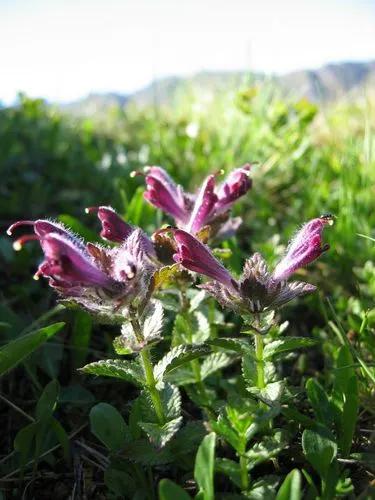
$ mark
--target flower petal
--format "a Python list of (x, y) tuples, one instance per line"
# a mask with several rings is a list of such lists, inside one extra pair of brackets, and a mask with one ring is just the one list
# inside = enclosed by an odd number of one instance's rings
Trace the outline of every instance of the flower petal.
[(133, 231), (133, 227), (125, 222), (115, 211), (112, 207), (106, 206), (101, 206), (97, 207), (91, 207), (86, 209), (86, 213), (91, 213), (96, 211), (99, 219), (102, 225), (102, 230), (100, 234), (101, 237), (106, 240), (121, 243), (126, 240)]
[(187, 225), (186, 230), (192, 233), (196, 233), (209, 222), (213, 215), (215, 205), (217, 201), (217, 196), (214, 191), (215, 189), (215, 175), (210, 175), (204, 182), (196, 199), (192, 213), (188, 224)]
[(236, 282), (229, 272), (227, 270), (212, 254), (208, 247), (186, 231), (180, 230), (174, 230), (173, 234), (178, 248), (178, 252), (174, 256), (175, 261), (181, 263), (181, 265), (190, 270), (207, 276), (223, 284), (232, 290), (236, 290)]
[(247, 164), (232, 171), (221, 185), (218, 192), (218, 199), (215, 212), (219, 214), (227, 211), (236, 200), (246, 194), (253, 184), (249, 176), (249, 172), (251, 168), (251, 164)]
[(322, 217), (313, 219), (307, 223), (300, 229), (292, 240), (283, 259), (277, 265), (273, 273), (273, 280), (278, 281), (285, 280), (298, 269), (307, 265), (315, 260), (325, 251), (329, 249), (329, 245), (322, 245), (322, 233), (325, 226), (332, 223), (333, 217), (323, 216)]

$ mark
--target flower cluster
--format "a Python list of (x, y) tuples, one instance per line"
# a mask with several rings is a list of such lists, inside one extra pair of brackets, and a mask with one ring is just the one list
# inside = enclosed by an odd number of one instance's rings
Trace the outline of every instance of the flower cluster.
[(26, 225), (32, 226), (34, 233), (22, 236), (14, 242), (14, 248), (19, 250), (25, 242), (38, 239), (44, 254), (44, 258), (35, 275), (36, 280), (40, 277), (48, 278), (50, 285), (63, 297), (78, 303), (94, 313), (110, 313), (127, 306), (136, 299), (140, 301), (146, 296), (150, 279), (156, 267), (155, 254), (152, 243), (142, 230), (125, 223), (111, 207), (88, 208), (88, 212), (96, 211), (102, 224), (101, 236), (105, 239), (117, 243), (116, 247), (107, 247), (91, 243), (86, 244), (60, 223), (46, 220), (26, 221), (18, 221), (7, 230), (10, 236), (16, 228)]
[(322, 244), (322, 233), (325, 226), (332, 223), (333, 219), (331, 215), (324, 215), (307, 223), (300, 229), (292, 240), (285, 255), (276, 266), (273, 272), (269, 271), (266, 263), (260, 254), (256, 253), (245, 262), (242, 275), (238, 281), (229, 272), (213, 255), (208, 247), (186, 231), (178, 229), (174, 231), (174, 237), (178, 247), (178, 251), (174, 256), (175, 261), (180, 263), (185, 268), (209, 277), (214, 280), (200, 286), (217, 299), (220, 304), (244, 315), (251, 313), (259, 313), (269, 309), (278, 308), (296, 297), (313, 292), (317, 287), (307, 283), (298, 281), (289, 283), (287, 279), (298, 269), (307, 265), (313, 261), (330, 247)]
[(252, 182), (249, 176), (251, 165), (247, 164), (232, 171), (220, 185), (216, 185), (217, 175), (209, 175), (203, 183), (197, 194), (186, 193), (180, 185), (176, 185), (164, 169), (154, 166), (145, 168), (146, 191), (144, 197), (149, 203), (162, 210), (172, 217), (178, 227), (195, 235), (206, 226), (210, 226), (211, 236), (221, 239), (229, 237), (233, 235), (241, 223), (241, 218), (229, 218), (229, 212), (234, 202), (247, 193), (252, 186)]
[(229, 210), (233, 203), (247, 192), (252, 185), (249, 177), (250, 165), (246, 165), (233, 171), (220, 186), (216, 186), (216, 175), (209, 175), (196, 195), (185, 193), (161, 167), (146, 167), (146, 200), (163, 210), (175, 219), (177, 228), (167, 230), (172, 232), (173, 238), (158, 230), (152, 239), (148, 238), (143, 231), (128, 224), (110, 207), (92, 207), (87, 209), (87, 213), (96, 213), (102, 225), (100, 237), (117, 245), (106, 246), (90, 243), (85, 244), (61, 224), (49, 220), (18, 221), (9, 228), (8, 235), (20, 226), (31, 225), (35, 233), (24, 235), (14, 242), (14, 247), (19, 250), (28, 240), (39, 240), (45, 258), (36, 272), (36, 278), (42, 276), (49, 279), (49, 284), (64, 297), (74, 301), (95, 313), (109, 313), (123, 309), (150, 298), (152, 290), (152, 275), (163, 262), (174, 260), (186, 269), (209, 277), (213, 280), (200, 286), (217, 299), (219, 303), (244, 315), (277, 308), (296, 297), (314, 291), (315, 286), (302, 282), (287, 282), (288, 278), (298, 269), (310, 263), (329, 248), (322, 244), (322, 234), (324, 227), (332, 222), (332, 216), (325, 215), (310, 221), (300, 229), (292, 240), (285, 255), (271, 273), (260, 254), (256, 253), (245, 262), (242, 276), (237, 280), (214, 256), (199, 233), (208, 224), (217, 236), (231, 233), (239, 222), (229, 218)]

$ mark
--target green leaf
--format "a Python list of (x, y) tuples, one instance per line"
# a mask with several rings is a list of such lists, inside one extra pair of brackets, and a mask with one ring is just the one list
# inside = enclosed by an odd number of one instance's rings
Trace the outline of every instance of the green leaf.
[(347, 456), (350, 452), (355, 431), (359, 405), (359, 399), (357, 379), (356, 375), (355, 375), (349, 379), (347, 383), (347, 391), (345, 395), (345, 399), (342, 412), (339, 440), (339, 444), (343, 457)]
[(73, 326), (72, 335), (70, 340), (70, 344), (72, 348), (72, 364), (74, 369), (81, 367), (84, 363), (87, 357), (88, 349), (90, 341), (92, 329), (92, 317), (86, 312), (82, 310), (75, 311), (75, 318)]
[(142, 316), (141, 321), (143, 335), (146, 340), (152, 340), (160, 337), (163, 329), (164, 318), (164, 314), (163, 307), (161, 301), (153, 300), (147, 306)]
[(64, 323), (60, 322), (40, 329), (32, 332), (9, 343), (0, 350), (0, 376), (16, 366), (30, 354), (41, 345), (63, 328)]
[(154, 368), (154, 375), (157, 381), (163, 380), (164, 375), (179, 367), (188, 362), (201, 356), (208, 354), (210, 350), (207, 346), (201, 345), (180, 345), (171, 349), (158, 363)]
[(160, 393), (163, 407), (165, 415), (168, 419), (174, 419), (180, 416), (181, 412), (181, 395), (179, 389), (175, 386), (169, 383), (165, 383), (164, 387)]
[(219, 338), (213, 339), (208, 341), (207, 344), (210, 345), (222, 348), (227, 350), (234, 351), (241, 354), (244, 353), (254, 353), (253, 348), (249, 344), (247, 339), (227, 338)]
[(223, 352), (216, 352), (218, 353), (213, 353), (207, 356), (203, 362), (201, 366), (201, 379), (203, 380), (211, 375), (217, 371), (226, 367), (233, 363), (235, 359), (235, 357), (229, 355)]
[(328, 428), (330, 428), (334, 420), (334, 413), (332, 405), (328, 398), (328, 396), (324, 389), (316, 380), (311, 378), (307, 381), (306, 386), (307, 395), (312, 407), (314, 410), (317, 420)]
[(147, 466), (161, 465), (175, 462), (175, 458), (168, 443), (165, 447), (156, 449), (148, 439), (140, 439), (127, 444), (122, 453), (126, 459), (127, 457), (131, 462), (135, 462)]
[(285, 434), (281, 431), (277, 431), (273, 436), (266, 436), (259, 442), (254, 444), (251, 449), (246, 452), (246, 456), (248, 457), (249, 461), (249, 468), (252, 468), (259, 464), (271, 459), (276, 456), (286, 447), (287, 441)]
[(216, 458), (215, 463), (215, 470), (220, 473), (225, 474), (236, 486), (240, 488), (242, 487), (241, 476), (241, 472), (240, 465), (236, 462), (232, 460), (225, 458)]
[(14, 448), (20, 455), (20, 461), (21, 469), (23, 470), (31, 453), (38, 426), (36, 422), (28, 425), (19, 430), (14, 440)]
[(37, 403), (36, 410), (36, 416), (37, 420), (46, 420), (52, 417), (54, 411), (56, 407), (57, 400), (59, 393), (59, 384), (57, 380), (53, 380), (45, 387), (42, 394)]
[(317, 430), (306, 429), (303, 433), (302, 438), (302, 443), (303, 451), (307, 459), (313, 467), (319, 474), (321, 478), (325, 478), (331, 464), (337, 453), (337, 445), (334, 441), (333, 436), (325, 429), (324, 428)]
[(270, 360), (278, 356), (287, 352), (296, 350), (297, 349), (311, 347), (317, 344), (317, 340), (303, 337), (286, 337), (286, 338), (275, 340), (266, 345), (264, 349), (264, 360)]
[(54, 418), (52, 418), (51, 423), (51, 427), (59, 442), (62, 448), (64, 455), (65, 460), (68, 461), (69, 459), (69, 439), (67, 434), (65, 430), (59, 422)]
[(79, 370), (87, 374), (117, 378), (128, 381), (140, 386), (145, 385), (144, 373), (142, 368), (136, 361), (122, 360), (111, 359), (107, 360), (102, 360), (88, 364)]
[(91, 432), (111, 451), (116, 451), (124, 447), (125, 444), (129, 438), (129, 430), (122, 416), (118, 411), (118, 410), (111, 405), (106, 403), (99, 403), (91, 409), (89, 416), (90, 420)]
[(221, 437), (225, 439), (238, 453), (241, 447), (242, 442), (242, 438), (239, 436), (238, 432), (233, 429), (228, 419), (225, 415), (220, 415), (216, 422), (212, 421), (211, 424), (212, 429)]
[(181, 425), (182, 421), (182, 417), (178, 417), (174, 419), (169, 421), (163, 425), (156, 423), (139, 422), (139, 425), (147, 434), (152, 444), (158, 448), (162, 448), (176, 433), (179, 429)]
[(197, 500), (214, 500), (214, 471), (215, 453), (216, 433), (209, 433), (203, 440), (198, 449), (195, 462), (194, 477), (199, 488), (199, 491), (196, 497)]
[(172, 481), (168, 479), (162, 479), (159, 483), (159, 500), (188, 500), (192, 498), (178, 485)]
[(301, 490), (302, 482), (302, 477), (300, 471), (297, 469), (293, 469), (286, 477), (278, 491), (276, 498), (276, 500), (302, 500), (302, 488)]

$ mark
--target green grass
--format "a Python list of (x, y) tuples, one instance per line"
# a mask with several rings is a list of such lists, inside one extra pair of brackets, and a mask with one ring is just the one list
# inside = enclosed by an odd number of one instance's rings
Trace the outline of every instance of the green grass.
[[(226, 243), (233, 255), (226, 261), (237, 273), (245, 257), (259, 250), (271, 264), (281, 255), (297, 226), (327, 211), (336, 215), (336, 224), (325, 232), (331, 249), (312, 267), (298, 274), (319, 287), (317, 294), (292, 303), (280, 312), (280, 320), (289, 322), (288, 334), (316, 338), (318, 345), (280, 363), (279, 369), (292, 385), (296, 404), (276, 418), (294, 436), (281, 458), (255, 469), (255, 479), (279, 472), (284, 483), (277, 498), (287, 498), (292, 484), (302, 482), (305, 494), (317, 499), (314, 488), (321, 488), (321, 498), (363, 498), (371, 498), (374, 474), (375, 372), (375, 241), (375, 103), (365, 99), (328, 104), (319, 109), (307, 101), (284, 100), (275, 88), (264, 86), (209, 97), (189, 91), (164, 108), (111, 109), (108, 114), (80, 120), (48, 108), (44, 103), (23, 97), (17, 110), (0, 110), (0, 143), (5, 145), (0, 154), (2, 228), (17, 219), (64, 216), (75, 231), (89, 235), (98, 228), (96, 221), (83, 215), (85, 205), (111, 204), (128, 220), (151, 232), (168, 220), (142, 201), (142, 179), (129, 177), (131, 172), (151, 163), (163, 166), (183, 185), (194, 189), (207, 173), (253, 161), (253, 188), (233, 211), (245, 219), (237, 239)], [(169, 499), (181, 492), (169, 479), (184, 487), (194, 482), (194, 459), (200, 443), (192, 442), (188, 457), (177, 453), (176, 463), (142, 468), (139, 461), (121, 472), (121, 463), (128, 458), (107, 451), (88, 429), (90, 409), (100, 401), (115, 406), (135, 435), (136, 410), (129, 408), (137, 393), (130, 385), (80, 376), (75, 368), (88, 362), (114, 356), (112, 342), (118, 328), (93, 324), (84, 314), (61, 308), (53, 309), (57, 300), (43, 283), (31, 280), (41, 253), (33, 244), (16, 254), (4, 232), (0, 238), (1, 278), (0, 330), (2, 346), (29, 332), (31, 322), (39, 328), (61, 319), (66, 323), (62, 331), (2, 378), (2, 407), (0, 415), (5, 431), (1, 438), (1, 488), (12, 498), (20, 498), (30, 480), (34, 480), (34, 494), (40, 499), (44, 489), (65, 499), (72, 491), (68, 442), (76, 441), (75, 449), (81, 450), (80, 463), (93, 486), (93, 499), (109, 489), (124, 493), (128, 477), (137, 477), (140, 498), (153, 498), (160, 478), (160, 498)], [(208, 391), (231, 395), (240, 373), (239, 366), (224, 369), (208, 383)], [(192, 394), (188, 386), (183, 397), (186, 421), (213, 421), (212, 415), (199, 410), (200, 394)], [(342, 452), (327, 478), (310, 450), (316, 445), (329, 454), (338, 445)], [(224, 325), (210, 302), (211, 336), (228, 336), (239, 322), (229, 314)], [(225, 464), (221, 463), (215, 476), (217, 492), (240, 493), (223, 472)], [(187, 488), (189, 493), (211, 487), (212, 466), (206, 478), (196, 472), (197, 490)], [(252, 409), (237, 408), (234, 403), (235, 425), (247, 418)], [(221, 459), (233, 456), (220, 437), (215, 451)], [(325, 425), (330, 435), (310, 426), (315, 419)], [(48, 409), (48, 420), (43, 420), (39, 410), (42, 400)], [(58, 379), (60, 384), (49, 396), (51, 379)], [(333, 490), (329, 477), (340, 478)], [(197, 433), (201, 442), (205, 432), (200, 429)], [(287, 476), (295, 467), (303, 471)], [(196, 460), (202, 460), (203, 444)]]

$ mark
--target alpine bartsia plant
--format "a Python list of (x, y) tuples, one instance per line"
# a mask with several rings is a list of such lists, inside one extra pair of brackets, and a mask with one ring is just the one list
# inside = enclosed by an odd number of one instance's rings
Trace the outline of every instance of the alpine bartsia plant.
[(332, 222), (332, 216), (324, 215), (305, 224), (292, 240), (285, 255), (277, 265), (273, 272), (269, 271), (266, 263), (260, 254), (256, 253), (245, 262), (242, 275), (239, 280), (235, 279), (213, 255), (207, 246), (186, 231), (180, 230), (174, 230), (174, 237), (178, 247), (178, 252), (174, 255), (174, 259), (187, 269), (212, 278), (213, 281), (199, 286), (216, 298), (223, 307), (228, 307), (243, 315), (251, 313), (260, 313), (270, 309), (275, 309), (297, 297), (315, 291), (316, 287), (308, 283), (296, 281), (290, 283), (286, 280), (298, 269), (312, 262), (328, 249), (328, 245), (322, 245), (322, 234), (324, 227)]
[(34, 234), (26, 234), (15, 241), (14, 247), (19, 250), (25, 242), (38, 239), (44, 254), (44, 259), (35, 274), (35, 278), (44, 277), (48, 279), (50, 285), (65, 299), (78, 303), (91, 312), (103, 315), (112, 313), (132, 304), (135, 300), (139, 303), (146, 297), (150, 279), (156, 268), (155, 255), (152, 244), (143, 231), (126, 224), (114, 211), (106, 207), (100, 207), (98, 211), (101, 217), (103, 227), (102, 236), (120, 243), (118, 247), (112, 248), (89, 243), (85, 245), (83, 241), (59, 223), (47, 220), (25, 221), (16, 222), (7, 230), (10, 235), (16, 228), (26, 225), (33, 226)]
[[(288, 477), (280, 489), (280, 467), (274, 467), (274, 474), (259, 477), (262, 472), (258, 465), (268, 460), (271, 469), (278, 455), (287, 449), (289, 440), (299, 441), (298, 428), (311, 420), (294, 409), (295, 396), (302, 390), (291, 387), (280, 369), (279, 359), (295, 354), (296, 349), (315, 345), (313, 338), (281, 336), (287, 325), (276, 325), (275, 311), (293, 299), (315, 291), (315, 285), (290, 279), (295, 272), (316, 260), (328, 247), (323, 241), (323, 229), (334, 220), (329, 214), (306, 222), (294, 236), (281, 260), (270, 270), (259, 252), (247, 259), (241, 276), (237, 278), (218, 260), (205, 242), (232, 234), (240, 220), (228, 218), (233, 203), (251, 188), (250, 164), (233, 171), (221, 185), (216, 185), (217, 176), (209, 175), (196, 195), (186, 193), (159, 167), (149, 167), (145, 173), (146, 186), (145, 199), (174, 218), (177, 228), (159, 228), (150, 239), (142, 230), (124, 221), (110, 206), (89, 207), (88, 214), (96, 213), (101, 224), (100, 234), (105, 244), (86, 243), (60, 223), (48, 220), (18, 221), (8, 229), (9, 235), (22, 226), (31, 226), (34, 233), (21, 236), (13, 245), (18, 251), (29, 240), (39, 241), (44, 257), (36, 273), (36, 278), (45, 277), (64, 302), (78, 304), (100, 320), (121, 325), (121, 333), (112, 343), (118, 358), (95, 361), (81, 368), (83, 373), (130, 382), (139, 388), (139, 394), (126, 408), (130, 408), (128, 424), (118, 411), (106, 402), (92, 407), (90, 418), (92, 433), (107, 447), (110, 458), (105, 479), (115, 498), (155, 498), (156, 478), (161, 478), (167, 464), (173, 463), (176, 471), (191, 480), (187, 471), (197, 450), (194, 476), (197, 498), (214, 499), (214, 473), (228, 476), (225, 492), (243, 498), (276, 498), (289, 498), (280, 494), (288, 489)], [(328, 465), (322, 471), (322, 498), (328, 499), (340, 477), (330, 434), (326, 431), (316, 439), (319, 445), (331, 446), (329, 457), (324, 447), (322, 452)], [(186, 491), (168, 479), (160, 481), (160, 499), (190, 498)], [(304, 452), (314, 467), (318, 464), (316, 443), (307, 450), (314, 431), (309, 428), (303, 439)], [(224, 307), (237, 313), (234, 323), (228, 323), (208, 294)], [(208, 277), (209, 281), (194, 289), (192, 272)], [(351, 435), (345, 426), (346, 434), (342, 440), (345, 453), (350, 451)], [(345, 410), (345, 403), (335, 405), (335, 414)], [(221, 376), (222, 371), (232, 364), (229, 377)], [(329, 482), (325, 473), (329, 464), (333, 475)], [(234, 363), (241, 363), (241, 372), (235, 372)], [(351, 365), (350, 359), (344, 358), (342, 364)], [(309, 390), (320, 391), (310, 383)], [(315, 393), (308, 398), (317, 402)], [(232, 332), (222, 337), (222, 331)]]
[(234, 218), (229, 218), (229, 212), (233, 204), (250, 190), (252, 182), (249, 176), (251, 165), (247, 164), (232, 171), (220, 185), (216, 184), (217, 175), (209, 175), (203, 183), (197, 194), (186, 193), (180, 185), (176, 184), (163, 168), (155, 166), (144, 168), (145, 180), (147, 189), (144, 196), (147, 201), (172, 217), (178, 227), (195, 235), (206, 226), (210, 226), (210, 235), (219, 239), (227, 238), (234, 235), (242, 221), (240, 217)]

